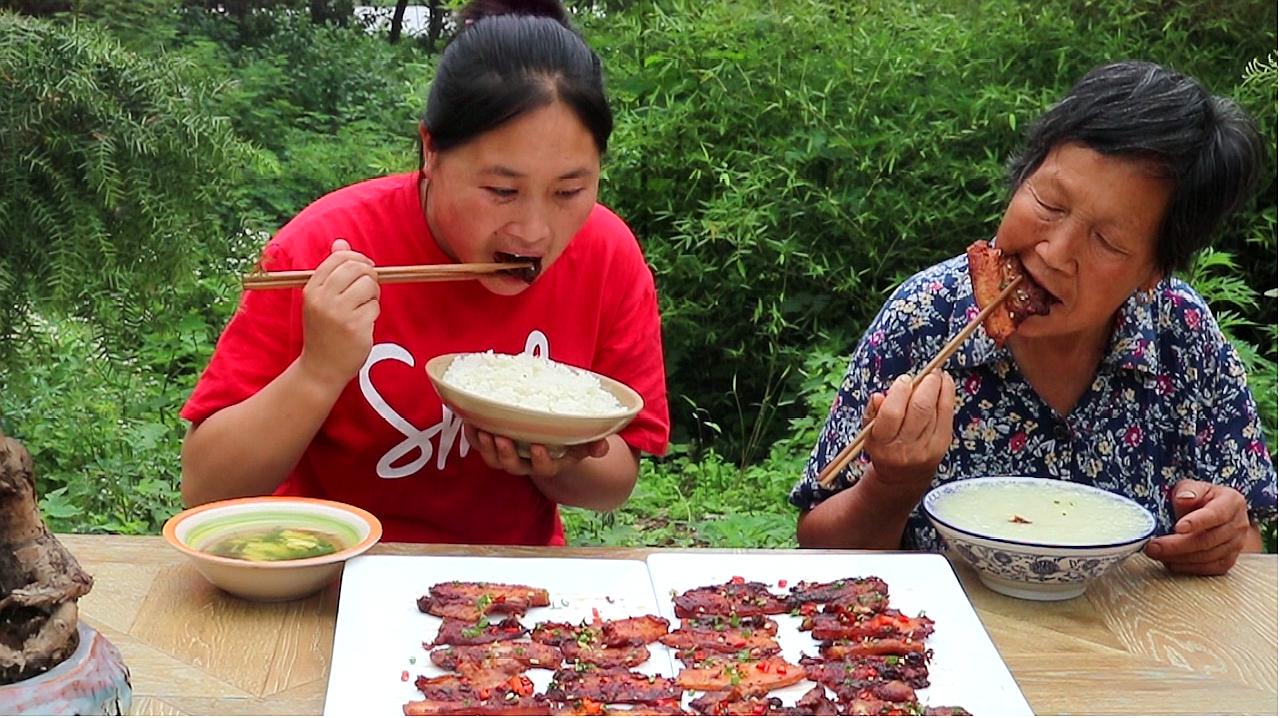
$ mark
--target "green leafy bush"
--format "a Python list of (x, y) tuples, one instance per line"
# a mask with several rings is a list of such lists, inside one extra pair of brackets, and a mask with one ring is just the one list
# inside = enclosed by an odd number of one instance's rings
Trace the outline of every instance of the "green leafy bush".
[[(1145, 56), (1195, 73), (1217, 92), (1231, 93), (1245, 65), (1275, 48), (1273, 26), (1259, 21), (1254, 3), (1020, 3), (1003, 0), (938, 3), (833, 3), (810, 0), (715, 3), (675, 1), (639, 5), (600, 20), (589, 29), (604, 55), (619, 116), (604, 195), (636, 229), (659, 278), (670, 381), (680, 439), (698, 439), (699, 423), (709, 420), (719, 446), (746, 462), (761, 456), (798, 410), (795, 368), (816, 345), (831, 339), (849, 350), (895, 283), (992, 232), (1006, 197), (1002, 160), (1017, 147), (1023, 127), (1088, 69), (1107, 60)], [(1274, 281), (1274, 231), (1269, 252), (1248, 267)], [(1261, 95), (1251, 106), (1264, 122), (1275, 115)], [(1244, 246), (1236, 228), (1219, 245), (1230, 252)], [(1275, 206), (1273, 190), (1242, 223)], [(1258, 79), (1253, 94), (1262, 95), (1266, 79)]]
[(0, 12), (0, 168), (0, 338), (7, 339), (31, 306), (55, 307), (89, 318), (114, 333), (132, 331), (148, 321), (137, 298), (165, 290), (206, 255), (225, 256), (228, 229), (213, 219), (218, 199), (255, 155), (213, 111), (216, 87), (189, 63), (159, 51), (151, 58), (133, 54), (93, 26), (68, 27), (55, 23)]

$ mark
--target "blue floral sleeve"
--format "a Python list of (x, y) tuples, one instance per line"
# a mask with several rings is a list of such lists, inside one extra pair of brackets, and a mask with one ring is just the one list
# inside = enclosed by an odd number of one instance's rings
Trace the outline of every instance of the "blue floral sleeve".
[(1269, 454), (1255, 401), (1248, 387), (1245, 368), (1234, 348), (1222, 336), (1214, 354), (1209, 354), (1204, 369), (1209, 386), (1196, 441), (1196, 473), (1202, 480), (1235, 488), (1246, 498), (1251, 516), (1256, 520), (1275, 520), (1277, 511), (1277, 479), (1274, 465)]

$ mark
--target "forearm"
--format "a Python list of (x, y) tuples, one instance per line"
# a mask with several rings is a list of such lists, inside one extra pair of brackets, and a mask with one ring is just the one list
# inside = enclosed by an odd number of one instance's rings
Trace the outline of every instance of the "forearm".
[(639, 462), (638, 452), (630, 447), (620, 436), (608, 436), (609, 451), (601, 458), (587, 458), (557, 475), (549, 478), (531, 477), (535, 485), (547, 498), (559, 504), (574, 506), (600, 511), (610, 511), (619, 507), (626, 501), (634, 488), (638, 474)]
[(195, 505), (223, 499), (268, 494), (275, 490), (297, 463), (335, 403), (343, 386), (332, 380), (313, 376), (296, 360), (283, 373), (252, 396), (239, 403), (220, 410), (190, 430), (182, 446), (182, 498), (187, 505)]
[(812, 548), (899, 549), (908, 518), (919, 501), (919, 497), (895, 488), (885, 487), (875, 474), (875, 469), (871, 467), (853, 487), (832, 496), (809, 511), (801, 514), (797, 528), (797, 538), (801, 547)]

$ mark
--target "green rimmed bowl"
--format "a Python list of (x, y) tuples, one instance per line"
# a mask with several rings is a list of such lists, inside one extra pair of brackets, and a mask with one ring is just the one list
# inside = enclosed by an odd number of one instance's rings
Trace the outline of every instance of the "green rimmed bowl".
[[(221, 501), (190, 508), (169, 519), (163, 529), (163, 535), (172, 546), (192, 559), (195, 568), (214, 585), (227, 592), (248, 600), (274, 602), (298, 599), (316, 593), (338, 577), (345, 561), (366, 551), (380, 539), (383, 530), (378, 519), (363, 509), (339, 502), (299, 497), (254, 497)], [(336, 552), (313, 557), (287, 560), (261, 561), (225, 557), (209, 553), (207, 549), (225, 537), (247, 530), (274, 528), (302, 529), (329, 533), (340, 539), (344, 547)]]

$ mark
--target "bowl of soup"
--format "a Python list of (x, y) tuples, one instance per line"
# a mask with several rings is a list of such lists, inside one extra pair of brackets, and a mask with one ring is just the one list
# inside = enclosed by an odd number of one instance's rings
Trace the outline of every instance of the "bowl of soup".
[(950, 482), (934, 488), (924, 498), (920, 507), (942, 539), (949, 553), (973, 566), (983, 584), (1002, 594), (1032, 600), (1063, 600), (1080, 596), (1092, 581), (1144, 546), (1155, 532), (1155, 517), (1144, 507), (1131, 499), (1098, 488), (1061, 480), (1030, 477), (983, 477)]
[(345, 561), (366, 551), (380, 539), (383, 530), (378, 519), (364, 509), (333, 501), (294, 497), (253, 497), (216, 502), (187, 509), (168, 520), (163, 529), (164, 538), (176, 549), (189, 557), (198, 571), (215, 586), (242, 598), (258, 601), (287, 601), (315, 594), (338, 577)]
[(567, 446), (589, 443), (616, 433), (626, 426), (643, 407), (643, 398), (626, 384), (592, 371), (530, 354), (507, 355), (489, 352), (445, 354), (427, 361), (426, 371), (442, 402), (463, 420), (484, 431), (513, 439), (521, 456), (529, 457), (529, 444), (544, 444), (554, 458), (562, 455)]

